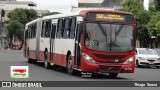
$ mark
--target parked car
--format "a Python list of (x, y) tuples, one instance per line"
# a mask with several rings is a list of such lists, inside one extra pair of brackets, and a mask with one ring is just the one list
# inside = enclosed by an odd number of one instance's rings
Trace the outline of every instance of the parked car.
[(151, 49), (145, 48), (136, 48), (136, 65), (138, 68), (144, 66), (146, 66), (150, 67), (151, 66), (155, 66), (156, 68), (160, 68), (160, 58), (156, 52)]
[(160, 49), (156, 48), (154, 49), (153, 49), (159, 56), (160, 58)]

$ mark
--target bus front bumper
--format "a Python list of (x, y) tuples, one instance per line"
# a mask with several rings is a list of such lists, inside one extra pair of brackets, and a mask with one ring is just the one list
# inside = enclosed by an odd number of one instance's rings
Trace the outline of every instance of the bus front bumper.
[(134, 73), (134, 71), (135, 65), (133, 61), (131, 64), (124, 64), (110, 63), (94, 63), (96, 64), (89, 63), (85, 62), (87, 61), (81, 60), (83, 61), (81, 65), (81, 71), (84, 72), (93, 72), (108, 73)]

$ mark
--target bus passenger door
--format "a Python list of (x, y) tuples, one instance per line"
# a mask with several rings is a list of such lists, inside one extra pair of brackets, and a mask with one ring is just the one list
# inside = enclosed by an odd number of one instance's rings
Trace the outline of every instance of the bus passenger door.
[(77, 27), (75, 41), (75, 54), (74, 52), (75, 58), (74, 65), (77, 67), (81, 66), (81, 60), (80, 62), (81, 58), (81, 39), (82, 31), (83, 27), (82, 29), (83, 25), (83, 24), (79, 22), (78, 21)]
[(54, 60), (55, 46), (55, 42), (54, 44), (55, 40), (55, 36), (56, 28), (56, 24), (52, 24), (51, 36), (50, 41), (50, 59), (51, 61), (49, 62), (53, 63), (54, 61), (52, 60)]

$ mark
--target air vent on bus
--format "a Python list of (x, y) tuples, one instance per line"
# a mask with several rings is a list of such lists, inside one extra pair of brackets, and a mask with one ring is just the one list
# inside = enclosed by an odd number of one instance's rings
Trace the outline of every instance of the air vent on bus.
[(93, 54), (98, 58), (102, 59), (113, 60), (118, 59), (118, 60), (122, 59), (127, 55), (107, 55), (97, 54)]

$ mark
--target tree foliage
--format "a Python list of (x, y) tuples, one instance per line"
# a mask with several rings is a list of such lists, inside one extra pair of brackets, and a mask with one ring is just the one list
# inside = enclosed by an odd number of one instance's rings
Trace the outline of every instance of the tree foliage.
[(152, 36), (154, 35), (155, 37), (157, 33), (157, 35), (160, 34), (160, 32), (157, 32), (157, 28), (156, 25), (158, 22), (159, 20), (160, 22), (160, 13), (158, 12), (157, 11), (155, 15), (152, 15), (151, 19), (150, 20), (147, 24), (147, 27), (149, 31), (149, 35)]
[(126, 0), (123, 4), (123, 9), (121, 10), (125, 11), (130, 12), (134, 14), (135, 14), (139, 11), (144, 10), (142, 5), (140, 4), (138, 0)]
[(154, 0), (154, 5), (156, 10), (159, 11), (160, 11), (160, 0)]
[(10, 39), (11, 38), (12, 40), (13, 36), (16, 36), (18, 39), (23, 40), (23, 36), (24, 28), (26, 27), (24, 27), (26, 23), (36, 18), (37, 18), (37, 12), (35, 10), (31, 9), (27, 9), (17, 8), (18, 9), (14, 9), (14, 10), (9, 12), (8, 15), (8, 16), (10, 20), (10, 21), (7, 27), (8, 31), (8, 35)]
[(24, 26), (23, 24), (16, 20), (14, 20), (10, 22), (7, 26), (9, 38), (11, 38), (12, 40), (13, 36), (17, 36), (18, 39), (23, 40), (23, 36)]
[(160, 20), (156, 23), (155, 27), (156, 26), (157, 33), (157, 37), (160, 37)]
[(8, 13), (8, 16), (11, 21), (13, 20), (17, 20), (18, 21), (24, 25), (28, 22), (36, 18), (37, 18), (37, 12), (36, 11), (32, 9), (27, 9), (17, 8), (12, 11)]
[(123, 9), (121, 10), (125, 11), (133, 13), (133, 14), (135, 17), (137, 24), (137, 38), (139, 39), (141, 47), (147, 47), (147, 46), (149, 39), (148, 30), (146, 26), (147, 22), (148, 23), (150, 19), (149, 11), (148, 13), (146, 10), (144, 10), (143, 6), (140, 2), (139, 0), (126, 0), (123, 5)]

